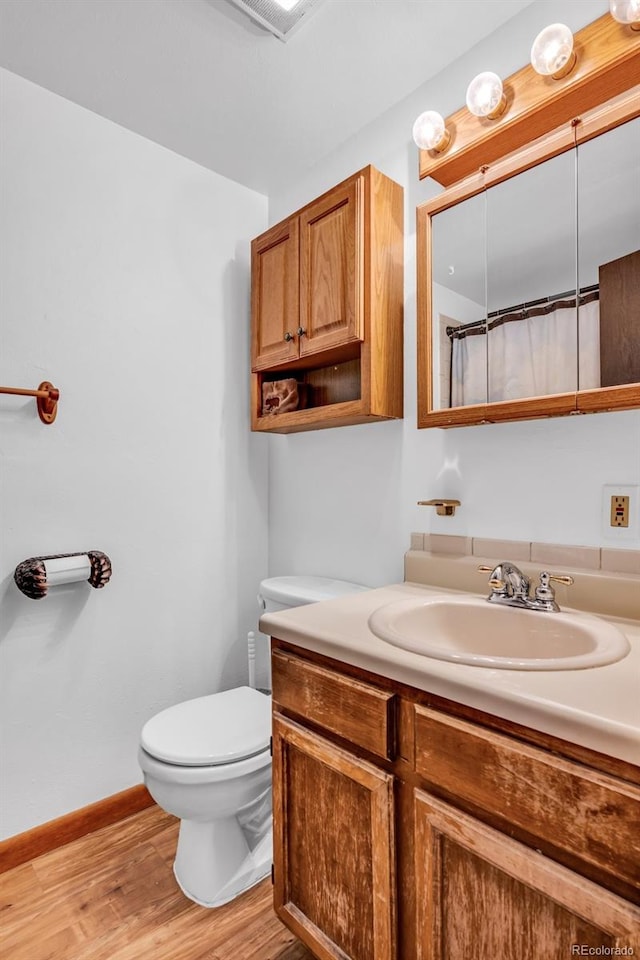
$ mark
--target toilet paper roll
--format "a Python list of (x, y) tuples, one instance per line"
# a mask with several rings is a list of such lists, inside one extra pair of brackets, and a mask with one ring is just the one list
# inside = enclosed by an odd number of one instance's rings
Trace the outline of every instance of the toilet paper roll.
[(48, 587), (90, 579), (91, 571), (91, 562), (87, 554), (81, 554), (67, 557), (54, 557), (43, 560)]

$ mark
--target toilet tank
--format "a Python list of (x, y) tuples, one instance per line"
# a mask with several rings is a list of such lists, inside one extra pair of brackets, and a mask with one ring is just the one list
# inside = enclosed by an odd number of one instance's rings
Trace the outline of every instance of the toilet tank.
[(310, 576), (282, 576), (264, 579), (261, 583), (258, 599), (261, 609), (266, 612), (273, 612), (365, 591), (371, 588), (360, 584), (336, 579)]
[[(372, 588), (352, 582), (328, 578), (309, 576), (282, 576), (265, 579), (261, 582), (258, 597), (258, 602), (261, 612), (274, 612), (365, 591)], [(260, 644), (260, 656), (267, 658), (261, 670), (262, 675), (266, 678), (266, 686), (261, 689), (265, 692), (270, 692), (271, 684), (271, 670), (269, 656), (269, 644), (265, 642), (264, 645)]]

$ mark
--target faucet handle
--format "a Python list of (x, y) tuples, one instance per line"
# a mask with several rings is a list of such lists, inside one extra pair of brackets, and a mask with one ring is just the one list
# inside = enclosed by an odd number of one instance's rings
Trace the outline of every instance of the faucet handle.
[(572, 585), (574, 581), (573, 577), (566, 575), (559, 575), (551, 574), (547, 571), (540, 572), (540, 584), (536, 595), (540, 592), (550, 591), (553, 595), (553, 590), (549, 585), (550, 581), (551, 581), (566, 585)]
[[(489, 585), (496, 589), (503, 589), (505, 586), (505, 581), (496, 577), (494, 577), (489, 580)], [(496, 568), (484, 565), (481, 565), (476, 569), (480, 572), (493, 573)]]
[(555, 591), (550, 585), (550, 581), (557, 582), (566, 585), (570, 585), (574, 583), (574, 579), (570, 576), (566, 575), (555, 575), (551, 574), (547, 571), (540, 572), (540, 582), (535, 592), (535, 600), (544, 605), (546, 609), (558, 610), (559, 609), (555, 601)]
[(559, 575), (549, 574), (548, 572), (544, 572), (540, 574), (541, 582), (543, 577), (546, 577), (548, 581), (552, 581), (566, 585), (572, 585), (574, 582), (574, 578), (569, 575)]
[[(494, 592), (503, 592), (506, 588), (506, 582), (502, 579), (492, 575), (488, 582)], [(479, 572), (494, 574), (494, 571), (498, 569), (498, 567), (492, 567), (484, 565), (481, 565), (477, 568)]]

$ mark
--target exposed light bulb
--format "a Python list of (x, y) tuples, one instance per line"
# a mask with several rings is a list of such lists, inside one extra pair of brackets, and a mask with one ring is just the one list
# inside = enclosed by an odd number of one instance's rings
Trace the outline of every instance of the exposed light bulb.
[(472, 80), (467, 89), (466, 98), (467, 107), (472, 114), (478, 117), (485, 117), (491, 119), (495, 119), (503, 113), (506, 106), (506, 98), (503, 92), (503, 85), (499, 76), (493, 72), (487, 71), (479, 74)]
[(426, 111), (417, 118), (413, 126), (413, 140), (420, 149), (433, 151), (437, 153), (443, 152), (449, 144), (451, 137), (445, 126), (445, 122), (442, 116), (435, 111)]
[(576, 57), (573, 47), (573, 36), (571, 31), (565, 24), (552, 24), (540, 32), (534, 41), (531, 51), (531, 63), (536, 72), (544, 76), (551, 76), (556, 79), (566, 76), (575, 65)]
[(640, 0), (610, 0), (610, 11), (611, 15), (616, 21), (629, 26), (635, 30), (640, 30)]

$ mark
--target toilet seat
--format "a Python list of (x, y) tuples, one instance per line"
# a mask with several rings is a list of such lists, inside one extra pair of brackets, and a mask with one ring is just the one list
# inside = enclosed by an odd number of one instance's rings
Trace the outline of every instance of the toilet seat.
[(157, 759), (140, 746), (138, 750), (138, 761), (144, 773), (158, 781), (175, 787), (182, 786), (192, 787), (200, 785), (220, 783), (230, 780), (236, 780), (242, 777), (259, 776), (261, 771), (270, 771), (272, 758), (269, 748), (251, 757), (228, 763), (194, 766), (171, 763)]
[(271, 729), (271, 698), (250, 687), (241, 687), (186, 701), (165, 709), (150, 719), (142, 729), (141, 746), (148, 755), (164, 763), (187, 767), (207, 767), (237, 763), (260, 754), (268, 749)]

